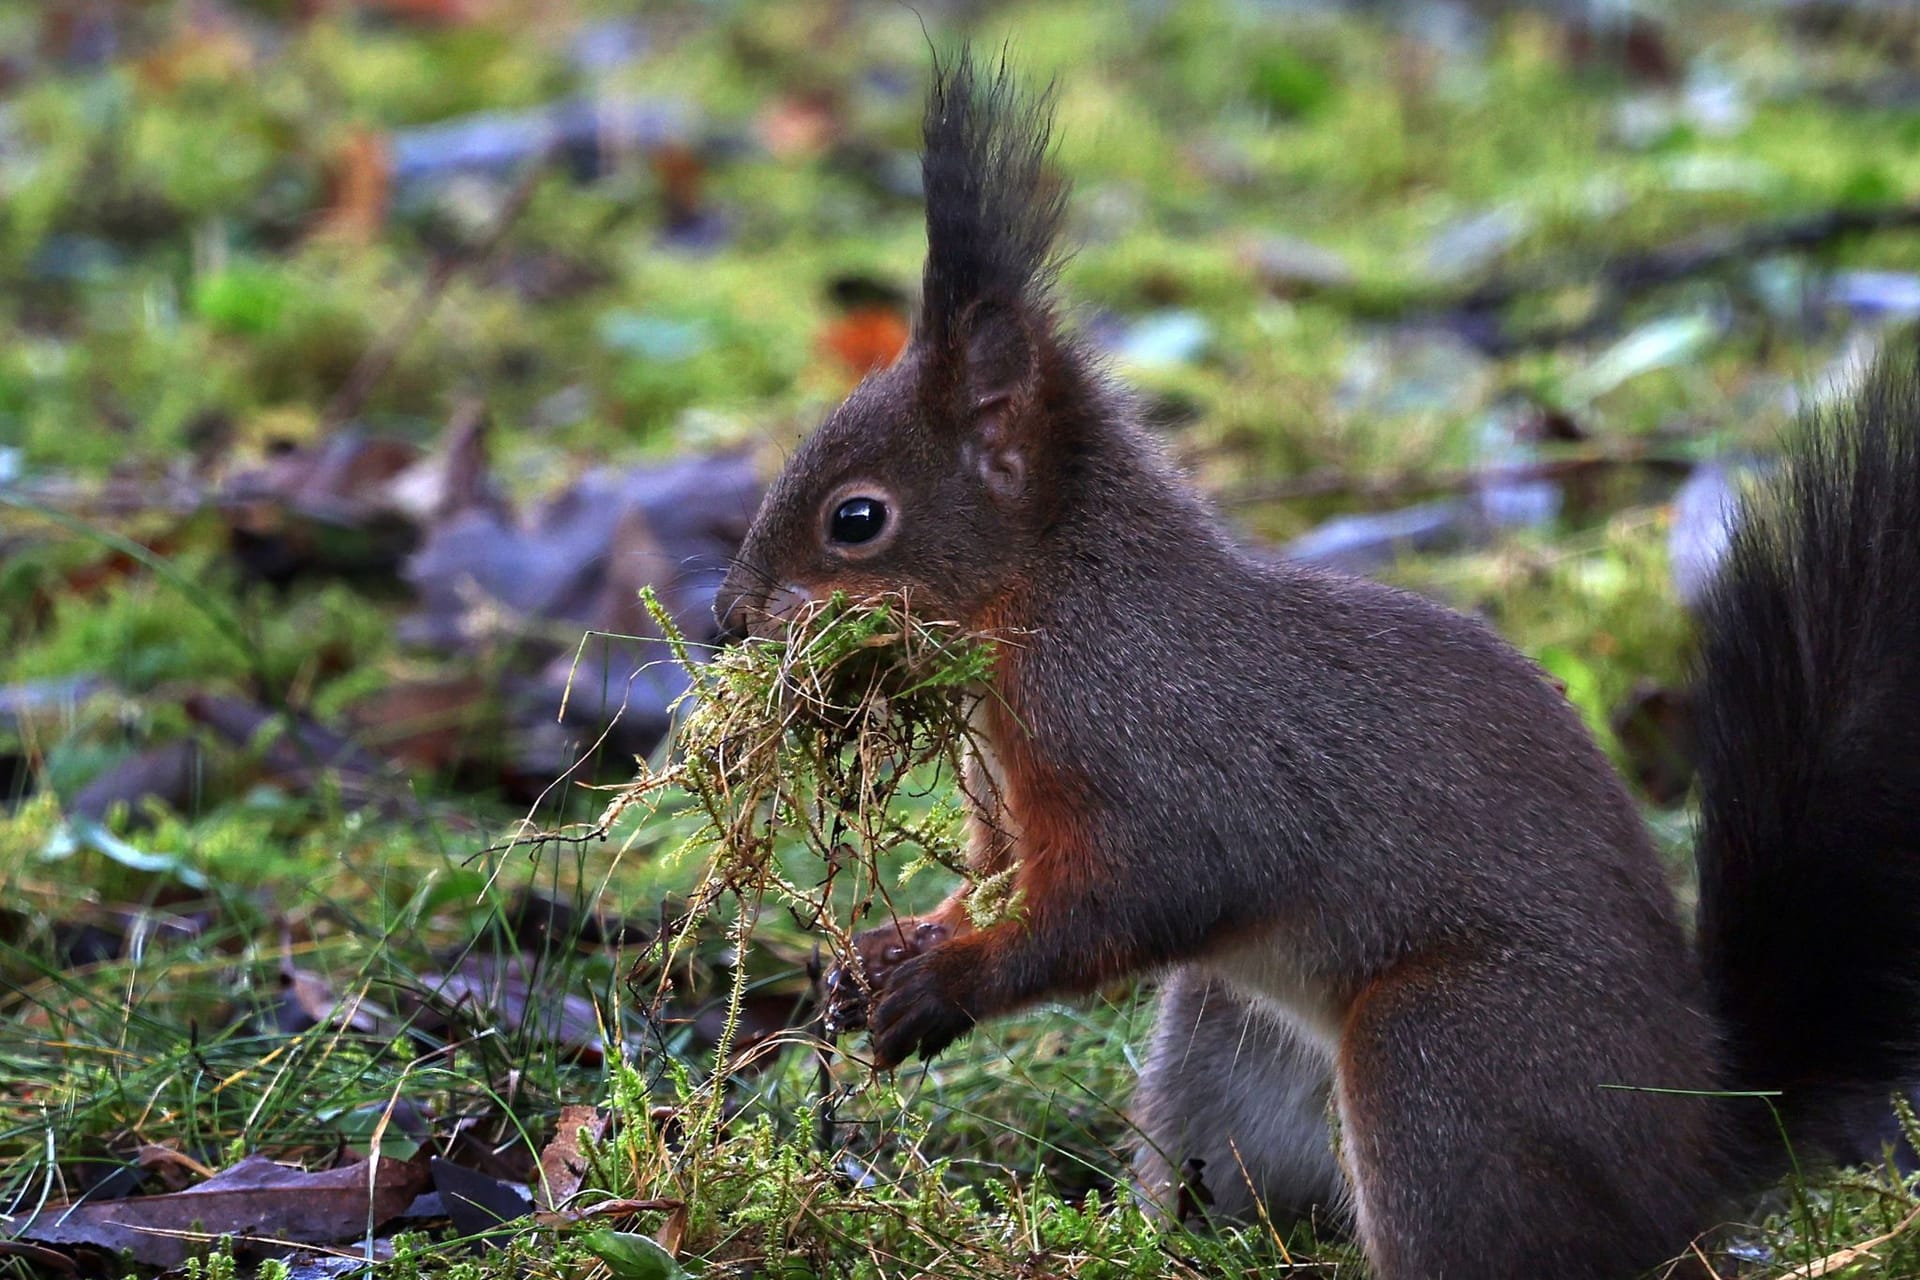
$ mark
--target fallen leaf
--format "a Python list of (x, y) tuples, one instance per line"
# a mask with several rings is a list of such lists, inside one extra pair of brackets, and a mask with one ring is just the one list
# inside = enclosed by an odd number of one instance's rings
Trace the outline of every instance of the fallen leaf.
[(423, 979), (423, 986), (446, 1006), (472, 1016), (479, 1025), (496, 1027), (508, 1035), (523, 1035), (551, 1044), (577, 1061), (595, 1066), (605, 1058), (599, 1013), (590, 999), (555, 987), (551, 976), (536, 980), (525, 957), (477, 951), (467, 956), (452, 973)]
[[(286, 1280), (363, 1280), (374, 1273), (366, 1257), (357, 1249), (354, 1257), (328, 1254), (299, 1253), (282, 1260), (287, 1262)], [(390, 1261), (394, 1254), (392, 1240), (380, 1237), (372, 1242), (371, 1261), (376, 1263)]]
[(416, 522), (392, 500), (393, 486), (423, 460), (418, 446), (341, 429), (314, 446), (285, 450), (259, 467), (236, 474), (224, 486), (218, 503), (229, 524), (231, 554), (244, 569), (265, 581), (282, 584), (309, 573), (386, 575), (394, 572), (420, 536)]
[(68, 815), (102, 823), (114, 809), (124, 807), (133, 826), (146, 825), (150, 820), (145, 803), (156, 799), (174, 812), (193, 817), (207, 802), (217, 799), (224, 789), (211, 773), (201, 744), (189, 739), (158, 745), (125, 758), (96, 776), (70, 798), (64, 807)]
[(56, 725), (62, 720), (73, 716), (78, 708), (94, 697), (111, 692), (113, 687), (104, 677), (89, 674), (0, 685), (0, 732), (19, 733), (25, 726), (39, 724)]
[(385, 763), (344, 736), (300, 715), (284, 714), (237, 697), (205, 693), (188, 694), (181, 704), (189, 717), (239, 747), (260, 750), (261, 764), (273, 776), (304, 781), (323, 769), (371, 782), (386, 773)]
[(1518, 205), (1509, 203), (1470, 214), (1446, 223), (1428, 240), (1424, 252), (1424, 263), (1427, 274), (1437, 280), (1458, 280), (1474, 277), (1489, 269), (1531, 232), (1534, 226), (1533, 215)]
[(351, 133), (333, 157), (329, 167), (329, 191), (327, 207), (320, 219), (318, 235), (362, 245), (371, 243), (380, 233), (386, 221), (391, 182), (391, 160), (386, 139), (378, 132), (360, 128)]
[(158, 1173), (164, 1179), (189, 1177), (208, 1181), (217, 1176), (214, 1170), (201, 1162), (170, 1147), (152, 1143), (142, 1143), (135, 1158), (142, 1169)]
[[(511, 646), (528, 677), (510, 678), (502, 690), (510, 774), (546, 783), (579, 760), (580, 741), (594, 742), (604, 729), (609, 759), (651, 751), (668, 725), (668, 706), (685, 690), (684, 674), (665, 661), (658, 629), (638, 601), (641, 587), (652, 585), (689, 639), (700, 646), (714, 640), (713, 598), (758, 503), (762, 486), (754, 463), (743, 455), (721, 455), (620, 472), (594, 470), (519, 518), (498, 506), (472, 506), (432, 523), (403, 571), (422, 607), (401, 622), (401, 637), (410, 643), (457, 655)], [(583, 629), (598, 633), (580, 646)], [(564, 704), (566, 722), (554, 723)]]
[(516, 943), (521, 951), (539, 954), (554, 949), (615, 946), (638, 947), (650, 941), (652, 934), (648, 928), (635, 921), (586, 910), (528, 887), (518, 891), (506, 915)]
[(32, 1265), (63, 1274), (78, 1274), (80, 1269), (78, 1264), (72, 1259), (54, 1249), (17, 1240), (0, 1239), (0, 1257), (11, 1257), (21, 1259)]
[(526, 111), (485, 111), (395, 131), (391, 138), (392, 180), (399, 189), (431, 187), (459, 173), (505, 178), (543, 156), (564, 155), (577, 179), (590, 180), (605, 171), (614, 158), (686, 141), (694, 113), (689, 104), (675, 99), (608, 96), (600, 99), (556, 103)]
[(565, 1226), (610, 1217), (621, 1217), (643, 1212), (665, 1211), (671, 1216), (685, 1216), (685, 1202), (677, 1199), (650, 1198), (646, 1199), (618, 1199), (598, 1200), (582, 1206), (560, 1210), (542, 1210), (535, 1213), (535, 1222), (544, 1227)]
[(1479, 534), (1480, 521), (1472, 503), (1440, 500), (1393, 511), (1333, 517), (1284, 545), (1284, 557), (1356, 574), (1373, 572), (1389, 566), (1403, 554), (1448, 549), (1471, 543)]
[(533, 1206), (523, 1187), (462, 1166), (435, 1155), (429, 1162), (433, 1184), (448, 1217), (462, 1236), (472, 1239), (489, 1239), (499, 1236), (498, 1227), (533, 1212)]
[(295, 966), (290, 957), (283, 957), (279, 975), (280, 996), (275, 1005), (275, 1017), (279, 1032), (292, 1035), (320, 1026), (336, 1026), (364, 1035), (377, 1034), (388, 1019), (385, 1009), (363, 998), (341, 1002), (324, 976)]
[(587, 1164), (581, 1149), (583, 1132), (588, 1139), (598, 1142), (605, 1137), (611, 1117), (591, 1106), (570, 1105), (562, 1109), (554, 1137), (542, 1151), (536, 1199), (541, 1207), (550, 1211), (557, 1210), (578, 1191), (587, 1171)]
[(485, 678), (475, 672), (438, 679), (404, 680), (389, 684), (352, 704), (347, 713), (358, 741), (410, 774), (444, 775), (454, 773), (467, 764), (485, 760), (500, 746), (500, 700)]
[[(781, 1055), (776, 1052), (754, 1052), (786, 1031), (808, 1024), (814, 1014), (814, 994), (810, 984), (785, 990), (756, 990), (743, 998), (731, 1043), (732, 1058), (727, 1070), (751, 1073), (763, 1070), (777, 1062)], [(692, 1028), (695, 1040), (704, 1046), (718, 1046), (726, 1028), (729, 1012), (726, 1002), (708, 1004), (692, 1018)]]
[(1250, 247), (1244, 255), (1263, 285), (1278, 296), (1293, 297), (1351, 288), (1357, 276), (1344, 256), (1323, 246), (1285, 235), (1273, 234), (1264, 237)]
[(150, 1266), (175, 1267), (219, 1237), (318, 1244), (361, 1238), (373, 1227), (400, 1213), (431, 1182), (425, 1165), (387, 1160), (358, 1163), (320, 1172), (299, 1171), (259, 1155), (249, 1157), (201, 1185), (179, 1192), (98, 1203), (52, 1204), (31, 1215), (0, 1215), (0, 1228), (16, 1238), (47, 1244), (85, 1245), (130, 1253), (135, 1260)]
[(673, 1204), (668, 1210), (653, 1238), (670, 1256), (678, 1256), (688, 1227), (689, 1212), (685, 1202)]
[(821, 347), (841, 363), (853, 382), (873, 371), (891, 365), (905, 346), (910, 334), (910, 324), (904, 312), (885, 306), (868, 306), (851, 310), (829, 322), (820, 339)]

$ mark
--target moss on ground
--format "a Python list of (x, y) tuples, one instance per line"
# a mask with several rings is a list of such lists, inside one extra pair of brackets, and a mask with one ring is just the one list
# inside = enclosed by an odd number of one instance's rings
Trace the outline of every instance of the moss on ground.
[[(768, 0), (580, 4), (475, 6), (469, 20), (413, 23), (377, 5), (135, 5), (113, 56), (95, 62), (23, 9), (0, 16), (10, 98), (0, 130), (0, 476), (24, 475), (33, 501), (0, 506), (0, 685), (104, 676), (113, 691), (0, 732), (27, 775), (65, 795), (185, 724), (176, 690), (249, 693), (332, 719), (357, 698), (421, 664), (398, 643), (399, 592), (341, 580), (252, 585), (228, 562), (218, 521), (51, 506), (116, 485), (153, 495), (196, 466), (207, 482), (330, 432), (333, 400), (447, 255), (473, 254), (510, 198), (512, 177), (390, 183), (384, 210), (353, 193), (418, 126), (596, 95), (655, 107), (679, 146), (579, 157), (543, 177), (491, 256), (461, 268), (353, 415), (363, 427), (428, 445), (463, 398), (485, 396), (502, 484), (529, 499), (584, 468), (730, 444), (789, 446), (858, 376), (835, 351), (839, 279), (911, 293), (922, 249), (913, 155), (928, 52), (920, 15), (901, 4)], [(1334, 517), (1459, 495), (1455, 478), (1508, 457), (1763, 452), (1877, 314), (1821, 298), (1834, 272), (1920, 273), (1920, 236), (1896, 231), (1748, 258), (1629, 296), (1585, 336), (1607, 262), (1721, 228), (1920, 200), (1914, 37), (1893, 6), (1863, 6), (1825, 30), (1771, 5), (1667, 6), (1660, 27), (1681, 79), (1655, 83), (1616, 63), (1573, 65), (1565, 26), (1531, 9), (1420, 33), (1380, 16), (1204, 1), (1163, 6), (1026, 0), (977, 8), (966, 33), (1059, 85), (1060, 165), (1077, 183), (1063, 293), (1166, 429), (1170, 445), (1251, 536), (1281, 542)], [(713, 1059), (700, 1018), (735, 981), (788, 1009), (804, 986), (811, 941), (790, 916), (769, 912), (743, 962), (722, 909), (677, 977), (673, 1020), (650, 1019), (624, 979), (638, 948), (596, 947), (561, 928), (542, 961), (635, 1050), (603, 1062), (533, 1032), (448, 1023), (401, 1054), (386, 1023), (282, 1029), (292, 972), (393, 1014), (521, 926), (526, 893), (656, 926), (700, 880), (688, 820), (631, 815), (601, 840), (513, 844), (522, 810), (435, 777), (406, 779), (407, 806), (357, 807), (337, 789), (261, 782), (241, 749), (219, 757), (242, 781), (197, 812), (113, 812), (104, 826), (67, 826), (45, 789), (0, 813), (0, 973), (19, 1032), (0, 1051), (0, 1202), (35, 1201), (153, 1141), (216, 1165), (246, 1149), (315, 1154), (365, 1141), (391, 1098), (474, 1121), (485, 1145), (524, 1155), (543, 1143), (563, 1102), (601, 1101), (621, 1116), (589, 1183), (605, 1192), (682, 1201), (623, 1224), (680, 1241), (688, 1257), (792, 1275), (1238, 1275), (1304, 1254), (1354, 1266), (1338, 1242), (1252, 1229), (1216, 1237), (1154, 1235), (1117, 1189), (1130, 1067), (1148, 1012), (1132, 988), (988, 1027), (933, 1069), (886, 1085), (799, 1051), (730, 1084), (737, 1107), (690, 1158), (681, 1109)], [(1683, 677), (1688, 630), (1668, 565), (1671, 484), (1613, 465), (1544, 524), (1383, 570), (1480, 613), (1553, 672), (1626, 764), (1611, 718), (1637, 687)], [(1897, 1229), (1912, 1189), (1858, 1177), (1820, 1184), (1745, 1237), (1775, 1251), (1755, 1275)], [(403, 1239), (391, 1274), (586, 1275), (599, 1254), (528, 1231), (507, 1255)], [(1458, 307), (1483, 280), (1535, 280), (1504, 316), (1511, 329), (1576, 335), (1505, 350), (1463, 340)], [(607, 795), (564, 785), (535, 826), (590, 823)], [(1909, 1232), (1851, 1274), (1890, 1277), (1920, 1270)], [(1554, 425), (1543, 442), (1498, 433), (1517, 405)], [(1686, 808), (1648, 805), (1666, 845), (1685, 849)], [(81, 926), (123, 936), (121, 955), (90, 956)], [(921, 875), (896, 897), (913, 907), (943, 888)], [(124, 937), (126, 907), (148, 911), (150, 933)], [(628, 50), (583, 62), (585, 38)]]

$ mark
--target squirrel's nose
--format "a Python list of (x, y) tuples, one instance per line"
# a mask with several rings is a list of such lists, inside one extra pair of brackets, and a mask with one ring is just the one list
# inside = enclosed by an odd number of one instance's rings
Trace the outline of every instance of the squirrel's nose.
[(816, 597), (808, 588), (790, 582), (765, 591), (750, 589), (733, 590), (724, 585), (715, 602), (715, 614), (719, 629), (716, 642), (723, 644), (744, 640), (755, 634), (752, 623), (762, 623), (762, 634), (776, 630)]

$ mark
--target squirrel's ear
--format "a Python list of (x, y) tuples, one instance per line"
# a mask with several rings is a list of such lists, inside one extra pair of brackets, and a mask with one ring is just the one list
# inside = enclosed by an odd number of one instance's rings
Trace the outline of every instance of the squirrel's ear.
[(1030, 443), (1019, 425), (1030, 417), (1036, 399), (1039, 359), (1038, 347), (1032, 327), (1020, 307), (987, 302), (971, 309), (964, 333), (965, 394), (976, 464), (991, 494), (1004, 501), (1016, 500), (1025, 493)]
[(938, 401), (949, 414), (955, 411), (989, 492), (1000, 502), (1025, 496), (1032, 462), (1044, 446), (1037, 404), (1047, 346), (1054, 243), (1064, 210), (1065, 186), (1047, 176), (1051, 95), (1023, 96), (1003, 63), (984, 76), (964, 47), (951, 63), (937, 64), (925, 121), (926, 148), (923, 165), (928, 247), (916, 341), (933, 354)]

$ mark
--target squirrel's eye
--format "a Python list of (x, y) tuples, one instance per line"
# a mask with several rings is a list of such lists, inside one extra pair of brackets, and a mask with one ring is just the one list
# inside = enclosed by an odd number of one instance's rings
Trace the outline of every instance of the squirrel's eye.
[(833, 541), (844, 544), (856, 544), (868, 542), (881, 532), (887, 520), (887, 509), (884, 503), (872, 497), (853, 497), (840, 504), (833, 514), (830, 522), (829, 533)]

